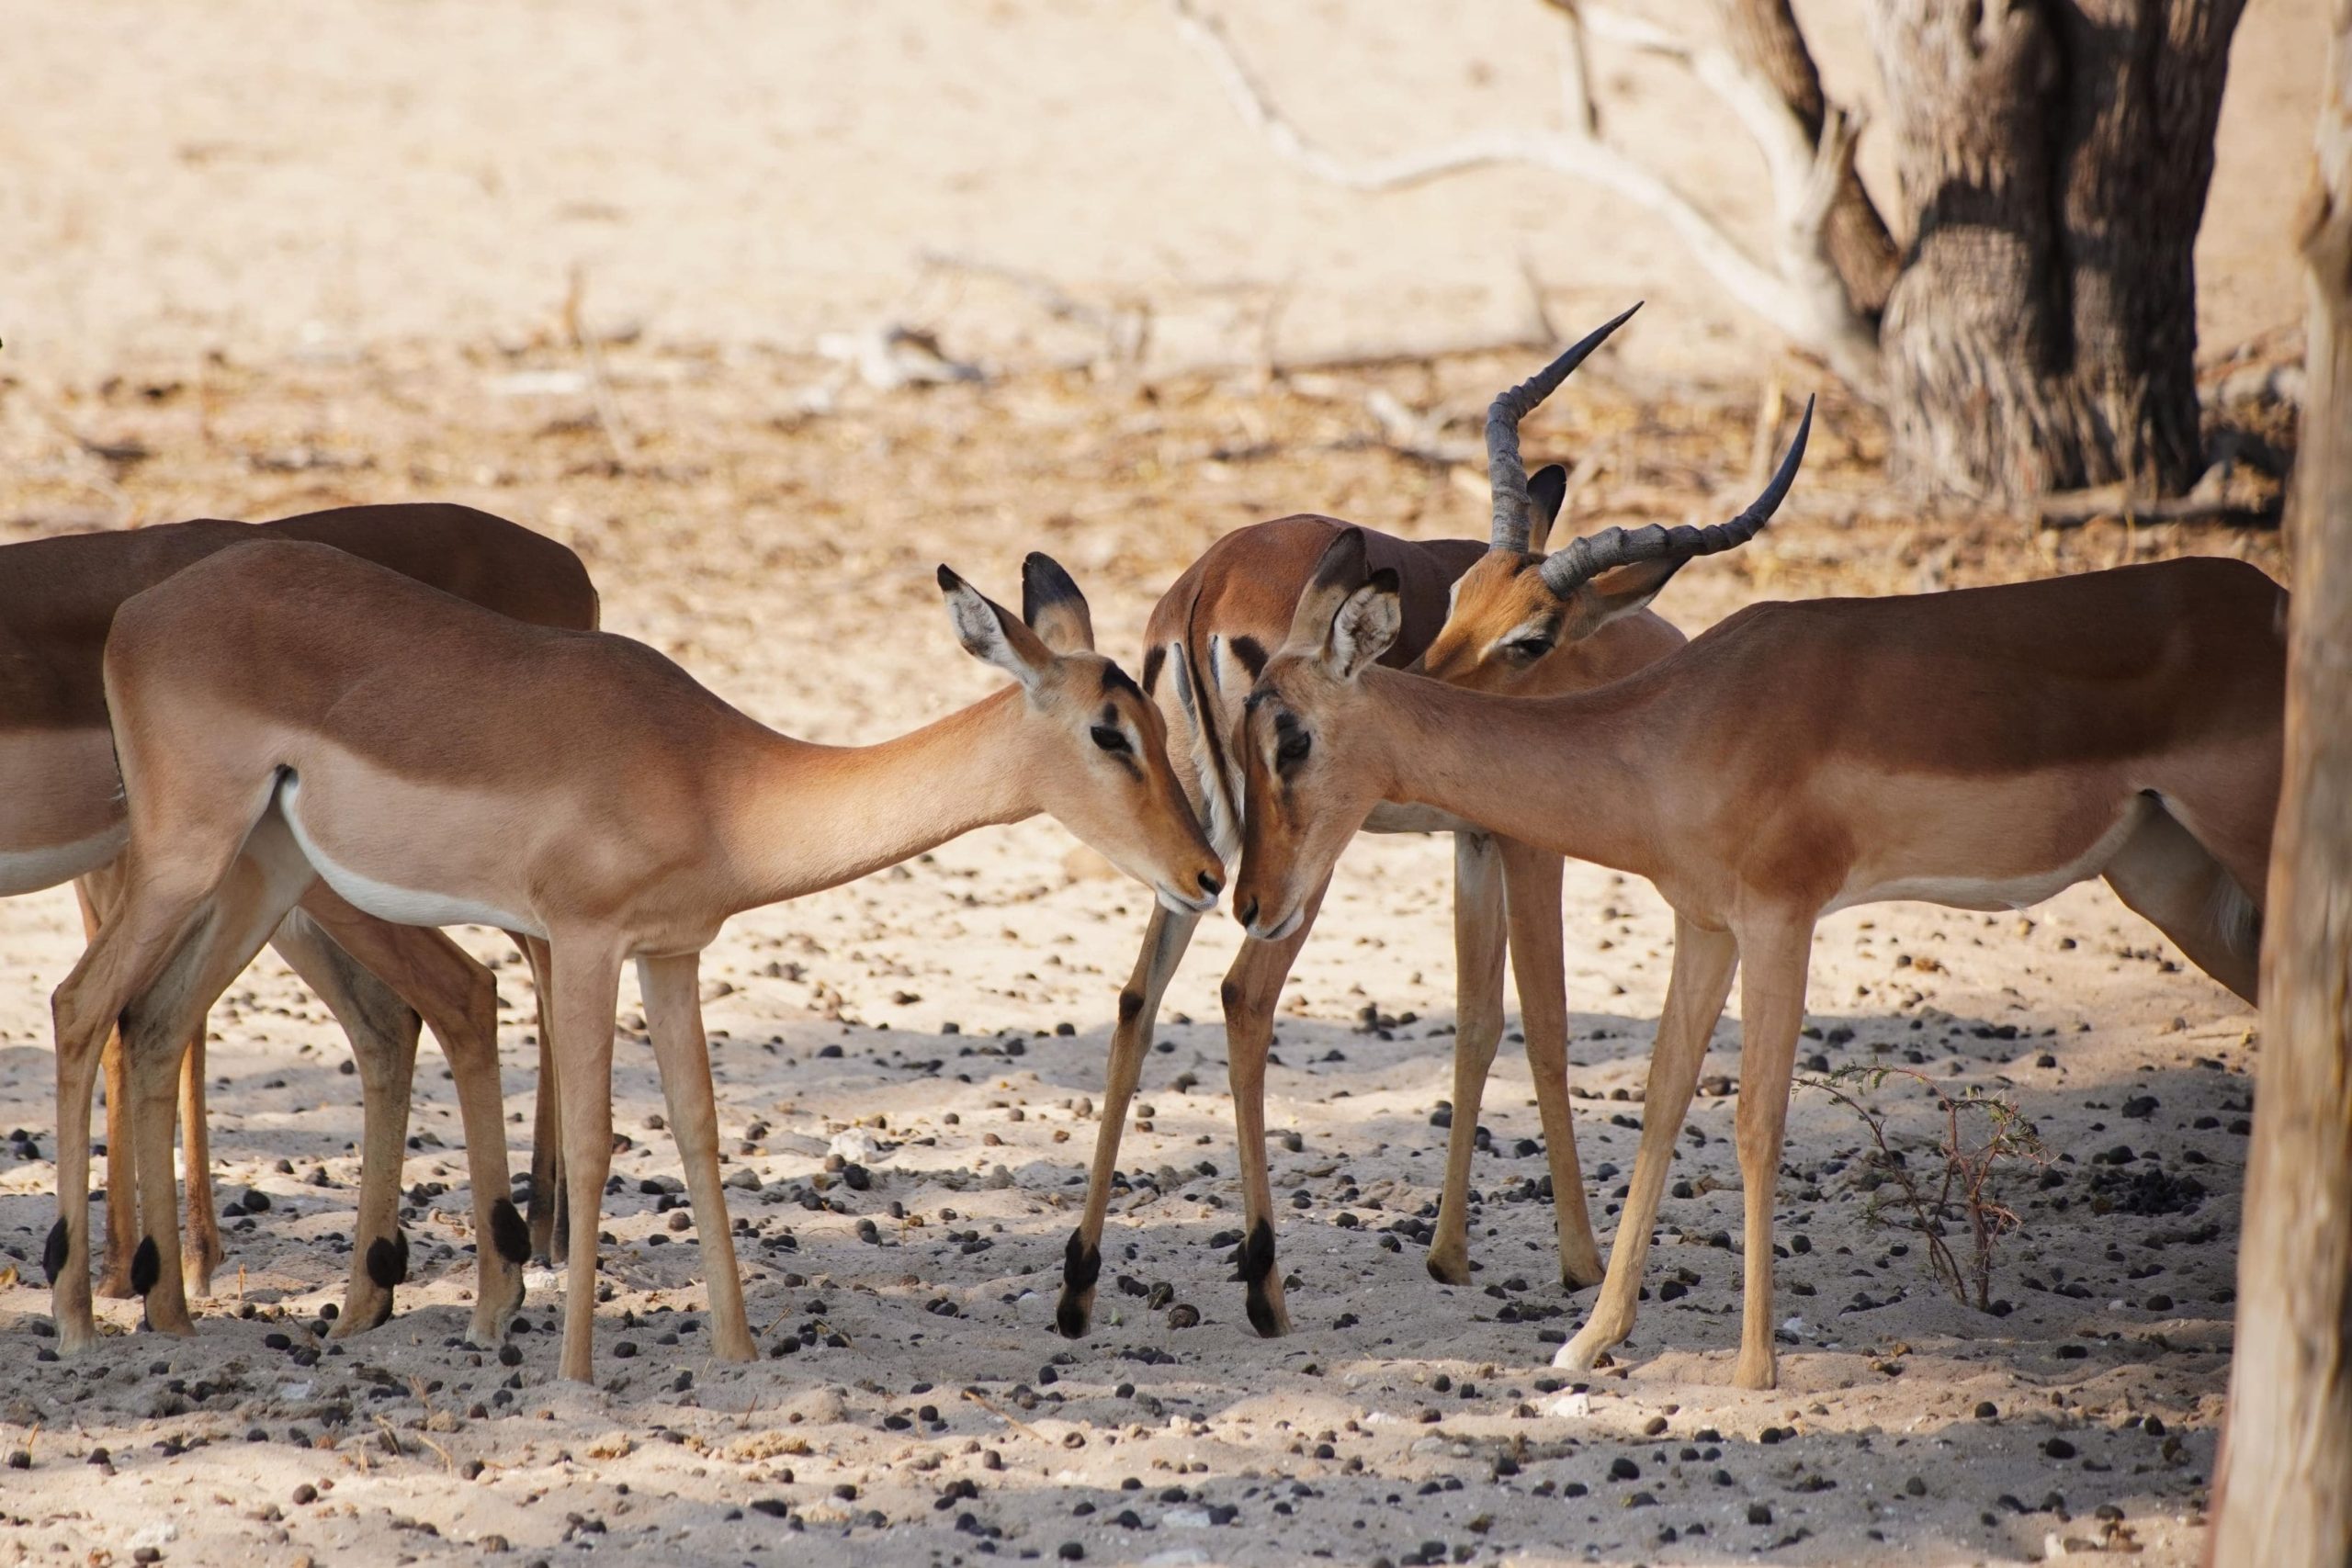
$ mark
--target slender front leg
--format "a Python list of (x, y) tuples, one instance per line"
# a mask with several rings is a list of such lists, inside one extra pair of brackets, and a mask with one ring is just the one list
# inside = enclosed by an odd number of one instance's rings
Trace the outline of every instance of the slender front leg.
[(568, 1242), (560, 1124), (560, 1094), (558, 1067), (552, 1046), (552, 997), (548, 944), (542, 939), (510, 932), (532, 972), (537, 1018), (538, 1070), (535, 1094), (533, 1142), (528, 1203), (528, 1239), (531, 1257), (552, 1263), (562, 1262)]
[(665, 957), (639, 957), (638, 967), (647, 1021), (699, 1237), (713, 1323), (714, 1355), (721, 1361), (749, 1361), (756, 1359), (721, 1182), (718, 1155), (718, 1132), (707, 1037), (698, 996), (698, 953)]
[(211, 1278), (225, 1256), (219, 1226), (219, 1212), (209, 1157), (209, 1120), (205, 1081), (208, 1014), (199, 1014), (186, 1042), (182, 1058), (179, 1095), (186, 1189), (184, 1278), (188, 1294), (198, 1298), (211, 1295)]
[(1678, 916), (1670, 983), (1656, 1035), (1645, 1099), (1642, 1134), (1628, 1196), (1619, 1221), (1601, 1290), (1585, 1326), (1555, 1355), (1555, 1367), (1580, 1371), (1592, 1370), (1601, 1353), (1624, 1340), (1632, 1333), (1652, 1232), (1678, 1139), (1740, 953), (1729, 931), (1704, 930)]
[(1803, 1022), (1813, 925), (1810, 914), (1774, 921), (1743, 922), (1739, 939), (1743, 958), (1741, 1077), (1736, 1114), (1737, 1144), (1743, 1180), (1745, 1266), (1742, 1338), (1734, 1381), (1742, 1388), (1759, 1390), (1776, 1387), (1777, 1371), (1773, 1337), (1773, 1210), (1790, 1096), (1796, 1039)]
[(1283, 1292), (1275, 1259), (1272, 1198), (1265, 1145), (1264, 1077), (1281, 987), (1313, 926), (1328, 886), (1328, 877), (1306, 900), (1298, 927), (1277, 943), (1246, 939), (1221, 988), (1227, 1034), (1229, 1080), (1234, 1100), (1245, 1212), (1243, 1239), (1235, 1251), (1236, 1279), (1244, 1283), (1247, 1315), (1261, 1337), (1277, 1337), (1290, 1331)]
[(1466, 1235), (1469, 1186), (1484, 1089), (1498, 1049), (1504, 1020), (1505, 901), (1497, 841), (1487, 835), (1463, 831), (1454, 833), (1454, 939), (1457, 976), (1456, 1032), (1453, 1047), (1453, 1117), (1439, 1213), (1426, 1262), (1429, 1273), (1442, 1283), (1465, 1286), (1472, 1281)]
[(552, 1048), (559, 1063), (562, 1150), (568, 1194), (569, 1239), (564, 1330), (560, 1375), (576, 1382), (593, 1380), (594, 1328), (601, 1201), (612, 1157), (612, 1055), (619, 963), (618, 955), (591, 940), (571, 942), (550, 953)]
[(1126, 986), (1120, 994), (1084, 1213), (1065, 1248), (1063, 1282), (1055, 1317), (1058, 1333), (1075, 1339), (1088, 1331), (1101, 1265), (1100, 1244), (1115, 1175), (1117, 1156), (1125, 1121), (1150, 1043), (1161, 998), (1198, 924), (1199, 916), (1172, 914), (1155, 904), (1139, 956)]
[(1563, 1286), (1572, 1292), (1598, 1282), (1604, 1272), (1590, 1217), (1576, 1136), (1567, 1080), (1567, 1022), (1561, 907), (1562, 863), (1559, 857), (1509, 840), (1498, 840), (1509, 925), (1511, 964), (1516, 976), (1528, 1056), (1552, 1180)]

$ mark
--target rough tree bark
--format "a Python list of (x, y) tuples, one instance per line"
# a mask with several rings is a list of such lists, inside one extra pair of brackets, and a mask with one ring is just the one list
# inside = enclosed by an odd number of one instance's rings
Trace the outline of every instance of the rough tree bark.
[(1874, 16), (1874, 41), (1891, 107), (1905, 205), (1914, 216), (1909, 255), (1890, 296), (1881, 332), (1897, 461), (1908, 471), (1951, 490), (2006, 499), (2119, 481), (2150, 496), (2184, 491), (2203, 469), (2195, 380), (2195, 238), (2203, 213), (2228, 51), (2244, 0), (1881, 0)]
[[(1809, 143), (1820, 143), (1829, 109), (1818, 73), (1788, 0), (1727, 0), (1723, 7), (1727, 33), (1736, 55), (1771, 85), (1794, 115)], [(1850, 165), (1845, 170), (1826, 223), (1826, 244), (1853, 312), (1867, 322), (1878, 322), (1900, 268), (1899, 252), (1885, 224)]]
[[(2228, 51), (2245, 0), (1874, 0), (1872, 34), (1891, 109), (1908, 239), (1900, 249), (1852, 169), (1854, 121), (1828, 99), (1788, 0), (1716, 0), (1723, 36), (1687, 37), (1604, 0), (1544, 0), (1564, 25), (1563, 122), (1555, 129), (1476, 132), (1419, 152), (1352, 161), (1310, 141), (1287, 117), (1200, 0), (1167, 0), (1179, 23), (1216, 67), (1235, 107), (1284, 155), (1317, 177), (1362, 192), (1391, 191), (1499, 164), (1535, 167), (1602, 186), (1660, 216), (1726, 294), (1809, 353), (1890, 418), (1897, 471), (1928, 490), (2016, 503), (2053, 491), (2120, 485), (2142, 500), (2186, 492), (2204, 471), (2197, 388), (2194, 243), (2203, 215)], [(1758, 256), (1642, 157), (1604, 134), (1584, 58), (1587, 38), (1676, 61), (1706, 87), (1762, 152), (1773, 197), (1769, 255)]]
[(2329, 83), (2318, 135), (2318, 168), (2302, 230), (2310, 293), (2309, 386), (2293, 521), (2297, 584), (2290, 618), (2286, 772), (2268, 892), (2258, 1103), (2244, 1204), (2235, 1354), (2211, 1558), (2223, 1568), (2336, 1568), (2352, 1561), (2352, 0), (2335, 0)]

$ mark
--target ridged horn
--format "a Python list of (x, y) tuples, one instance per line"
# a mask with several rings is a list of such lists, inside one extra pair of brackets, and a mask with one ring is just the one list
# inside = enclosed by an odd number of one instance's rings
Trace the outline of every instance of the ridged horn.
[(1702, 527), (1651, 525), (1630, 531), (1616, 526), (1576, 540), (1545, 558), (1540, 568), (1545, 584), (1555, 595), (1565, 599), (1581, 583), (1619, 566), (1668, 559), (1684, 560), (1736, 547), (1752, 538), (1771, 517), (1791, 487), (1806, 447), (1815, 404), (1810, 397), (1800, 426), (1776, 473), (1755, 502), (1727, 523)]
[(1490, 405), (1486, 428), (1493, 505), (1490, 542), (1492, 548), (1525, 551), (1532, 528), (1532, 503), (1518, 437), (1518, 424), (1619, 327), (1642, 308), (1639, 301), (1574, 344), (1536, 375), (1499, 395)]

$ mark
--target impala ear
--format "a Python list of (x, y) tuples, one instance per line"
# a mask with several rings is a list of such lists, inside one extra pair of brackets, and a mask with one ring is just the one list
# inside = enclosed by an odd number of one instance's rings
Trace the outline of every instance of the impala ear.
[(1589, 637), (1611, 622), (1645, 608), (1686, 561), (1668, 559), (1633, 563), (1608, 570), (1578, 585), (1568, 602), (1562, 640), (1572, 641)]
[(1297, 601), (1285, 645), (1311, 650), (1324, 647), (1335, 615), (1351, 594), (1366, 581), (1367, 547), (1362, 529), (1349, 525), (1335, 535), (1319, 559), (1316, 571)]
[(1342, 679), (1352, 681), (1392, 645), (1402, 626), (1398, 574), (1392, 569), (1385, 568), (1372, 574), (1370, 581), (1349, 595), (1333, 617), (1324, 652), (1325, 665)]
[(1042, 553), (1033, 552), (1025, 558), (1023, 570), (1023, 619), (1056, 654), (1094, 651), (1094, 640), (1087, 602), (1078, 585), (1059, 564)]
[(949, 568), (941, 564), (936, 573), (959, 641), (968, 653), (1005, 671), (1034, 694), (1055, 661), (1055, 654), (1028, 626), (969, 586)]
[(1556, 520), (1566, 497), (1567, 472), (1564, 467), (1555, 464), (1545, 466), (1528, 479), (1531, 501), (1531, 525), (1527, 550), (1533, 554), (1544, 554), (1549, 534)]

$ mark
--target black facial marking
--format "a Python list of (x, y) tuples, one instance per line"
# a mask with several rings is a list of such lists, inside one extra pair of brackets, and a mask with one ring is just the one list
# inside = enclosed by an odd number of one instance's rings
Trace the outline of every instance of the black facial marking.
[(391, 1241), (379, 1236), (369, 1245), (365, 1260), (368, 1276), (379, 1289), (390, 1292), (401, 1282), (402, 1273), (399, 1253)]
[(1099, 1247), (1085, 1245), (1082, 1231), (1073, 1230), (1065, 1247), (1065, 1281), (1057, 1311), (1057, 1330), (1068, 1338), (1082, 1337), (1089, 1325), (1086, 1299), (1095, 1288), (1102, 1266)]
[(492, 1202), (491, 1214), (492, 1239), (496, 1253), (507, 1262), (519, 1265), (526, 1260), (530, 1249), (527, 1226), (512, 1201), (503, 1197)]
[(1148, 694), (1155, 692), (1157, 680), (1166, 660), (1166, 649), (1162, 647), (1155, 646), (1147, 651), (1143, 668), (1142, 689)]
[(143, 1237), (133, 1257), (131, 1269), (131, 1285), (135, 1294), (143, 1298), (154, 1288), (160, 1277), (160, 1253), (153, 1237)]
[(1262, 673), (1269, 656), (1262, 645), (1252, 637), (1244, 635), (1232, 637), (1227, 645), (1244, 666), (1253, 681)]
[(66, 1267), (70, 1246), (66, 1223), (61, 1218), (55, 1222), (48, 1235), (44, 1250), (44, 1267), (50, 1281), (53, 1285)]
[[(1144, 693), (1117, 663), (1105, 662), (1100, 682), (1106, 696), (1125, 692), (1139, 701), (1143, 700)], [(1147, 664), (1148, 681), (1152, 667), (1148, 657)]]
[(1235, 1279), (1246, 1284), (1246, 1311), (1252, 1326), (1262, 1337), (1277, 1337), (1281, 1328), (1265, 1285), (1272, 1273), (1275, 1258), (1274, 1245), (1270, 1224), (1261, 1219), (1240, 1246), (1236, 1247), (1230, 1260), (1236, 1264)]

